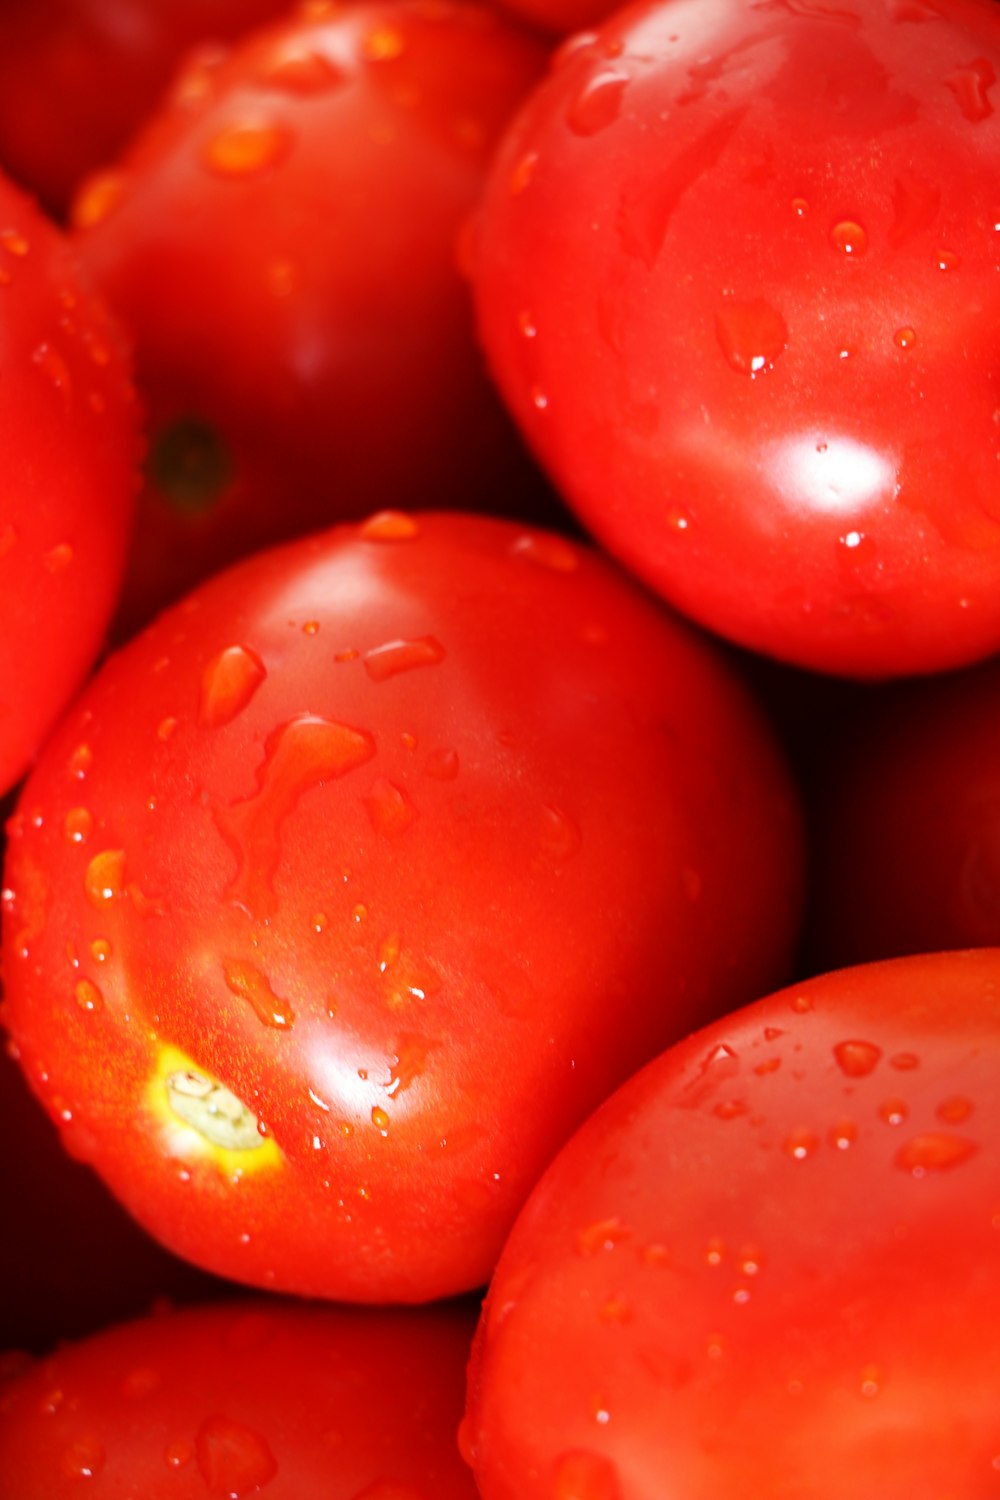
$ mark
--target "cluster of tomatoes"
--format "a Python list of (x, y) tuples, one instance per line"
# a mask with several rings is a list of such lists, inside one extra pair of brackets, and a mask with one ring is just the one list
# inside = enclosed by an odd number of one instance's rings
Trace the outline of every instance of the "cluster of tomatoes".
[(68, 1495), (363, 1500), (984, 1500), (1000, 1492), (1000, 16), (995, 0), (640, 0), (622, 11), (574, 0), (305, 0), (12, 0), (0, 14), (0, 788), (6, 802), (2, 919), (0, 1494), (30, 1500)]

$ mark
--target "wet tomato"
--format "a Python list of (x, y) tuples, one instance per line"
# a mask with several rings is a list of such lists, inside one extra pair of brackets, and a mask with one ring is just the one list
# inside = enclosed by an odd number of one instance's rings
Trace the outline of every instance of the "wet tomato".
[(0, 1467), (8, 1493), (22, 1500), (59, 1500), (85, 1492), (159, 1500), (241, 1499), (261, 1493), (278, 1500), (475, 1500), (475, 1485), (455, 1445), (475, 1309), (468, 1304), (396, 1311), (297, 1307), (274, 1300), (237, 1302), (157, 1315), (63, 1347), (0, 1385)]
[(0, 449), (3, 455), (0, 488), (0, 794), (10, 789), (24, 772), (58, 714), (81, 683), (101, 648), (121, 582), (135, 508), (140, 450), (139, 420), (123, 341), (85, 275), (70, 244), (22, 192), (0, 176)]
[(49, 743), (12, 817), (5, 880), (6, 1018), (28, 1077), (70, 1143), (157, 1238), (204, 1267), (248, 1283), (358, 1300), (423, 1300), (485, 1283), (515, 1212), (559, 1143), (614, 1085), (690, 1026), (779, 982), (796, 929), (800, 875), (798, 811), (788, 778), (757, 710), (714, 650), (583, 545), (481, 516), (383, 514), (247, 560), (204, 586), (107, 661)]
[(605, 1103), (550, 1166), (513, 1230), (490, 1290), (473, 1360), (464, 1440), (484, 1500), (716, 1500), (721, 1495), (873, 1500), (994, 1494), (1000, 1458), (997, 1429), (1000, 1208), (1000, 949), (909, 958), (830, 974), (747, 1007), (666, 1052)]
[(508, 404), (565, 498), (603, 544), (678, 607), (739, 643), (821, 672), (879, 678), (965, 664), (1000, 648), (1000, 447), (997, 442), (1000, 237), (995, 183), (1000, 165), (1000, 9), (988, 0), (664, 0), (618, 11), (596, 34), (563, 46), (557, 67), (530, 98), (496, 158), (478, 237), (476, 282), (481, 335)]
[(196, 60), (117, 166), (88, 181), (74, 204), (78, 246), (96, 281), (131, 330), (150, 431), (150, 454), (118, 632), (122, 636), (201, 577), (257, 547), (386, 506), (475, 508), (533, 518), (562, 513), (510, 424), (485, 372), (475, 336), (469, 286), (460, 268), (463, 225), (479, 194), (498, 133), (545, 63), (545, 48), (502, 17), (478, 5), (372, 0), (348, 7), (311, 7), (259, 33), (218, 62)]

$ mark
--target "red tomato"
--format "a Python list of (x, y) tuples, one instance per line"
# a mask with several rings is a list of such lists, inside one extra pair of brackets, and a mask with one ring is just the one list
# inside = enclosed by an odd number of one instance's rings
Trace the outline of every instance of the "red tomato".
[(595, 37), (562, 49), (561, 62), (519, 115), (496, 159), (478, 237), (477, 298), (482, 337), (509, 407), (568, 502), (609, 550), (687, 614), (748, 647), (824, 672), (875, 678), (968, 663), (1000, 647), (1000, 457), (995, 418), (1000, 402), (996, 330), (1000, 324), (1000, 127), (995, 80), (1000, 68), (1000, 9), (989, 0), (664, 0), (617, 12)]
[(475, 1310), (470, 1304), (395, 1312), (287, 1306), (274, 1299), (165, 1314), (114, 1329), (73, 1346), (66, 1346), (0, 1388), (0, 1469), (7, 1494), (21, 1500), (56, 1500), (88, 1493), (157, 1500), (237, 1499), (262, 1493), (270, 1500), (475, 1500), (475, 1484), (459, 1456), (455, 1439)]
[(806, 945), (811, 964), (824, 967), (937, 949), (1000, 945), (1000, 660), (995, 659), (963, 672), (886, 688), (848, 715), (831, 747), (817, 791), (814, 819), (814, 891)]
[(0, 488), (0, 795), (20, 778), (52, 724), (81, 683), (101, 647), (120, 584), (134, 510), (139, 454), (138, 417), (127, 360), (118, 332), (82, 273), (70, 244), (20, 191), (0, 176), (0, 451), (3, 455)]
[(481, 190), (490, 153), (512, 110), (543, 68), (545, 49), (478, 5), (373, 0), (341, 9), (316, 6), (254, 36), (215, 67), (194, 67), (118, 168), (94, 180), (75, 203), (79, 248), (100, 285), (135, 335), (140, 387), (149, 410), (151, 452), (122, 613), (122, 633), (208, 573), (259, 546), (386, 506), (476, 508), (529, 516), (537, 504), (557, 508), (506, 419), (475, 343), (470, 293), (457, 261), (460, 229)]
[(1000, 950), (982, 950), (840, 971), (755, 1004), (673, 1047), (620, 1090), (582, 1129), (546, 1173), (513, 1231), (490, 1289), (472, 1366), (466, 1444), (484, 1500), (717, 1500), (721, 1496), (795, 1497), (804, 1500), (911, 1500), (918, 1496), (991, 1497), (1000, 1482), (1000, 1361), (996, 1345), (1000, 1315)]
[(145, 1314), (158, 1299), (193, 1301), (224, 1295), (224, 1285), (175, 1257), (153, 1241), (117, 1203), (92, 1171), (64, 1151), (59, 1134), (30, 1091), (16, 1063), (0, 1048), (0, 1139), (17, 1145), (6, 1152), (0, 1174), (4, 1230), (0, 1238), (0, 1283), (17, 1291), (0, 1299), (0, 1351), (12, 1348), (45, 1353), (63, 1339), (83, 1337), (110, 1322)]
[(25, 187), (38, 194), (51, 212), (62, 216), (80, 179), (118, 153), (150, 108), (150, 101), (164, 90), (177, 63), (190, 46), (207, 38), (218, 44), (287, 9), (289, 0), (4, 0), (0, 10), (0, 161)]
[(798, 818), (788, 779), (753, 704), (711, 649), (597, 557), (557, 536), (479, 517), (388, 514), (260, 555), (203, 587), (108, 661), (48, 745), (11, 822), (4, 935), (8, 1021), (28, 1077), (74, 1145), (157, 1238), (203, 1266), (248, 1283), (358, 1300), (424, 1300), (484, 1283), (519, 1205), (560, 1142), (620, 1080), (691, 1025), (756, 993), (786, 969), (798, 908)]

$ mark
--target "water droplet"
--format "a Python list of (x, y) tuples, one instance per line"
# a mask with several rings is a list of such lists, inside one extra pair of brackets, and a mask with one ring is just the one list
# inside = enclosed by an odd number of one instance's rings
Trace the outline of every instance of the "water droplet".
[(258, 80), (261, 85), (298, 96), (313, 96), (322, 94), (342, 84), (346, 76), (344, 70), (327, 55), (308, 47), (286, 47), (268, 59), (258, 73)]
[(713, 1047), (699, 1064), (697, 1072), (684, 1084), (682, 1104), (687, 1107), (696, 1108), (709, 1097), (720, 1084), (736, 1077), (740, 1070), (739, 1057), (728, 1044), (722, 1043)]
[(122, 172), (114, 170), (98, 172), (86, 177), (73, 199), (71, 210), (73, 228), (86, 230), (104, 221), (126, 196), (126, 177)]
[(782, 1059), (778, 1056), (774, 1056), (755, 1065), (753, 1069), (754, 1074), (758, 1076), (765, 1076), (775, 1072), (780, 1068)]
[(859, 1388), (862, 1395), (869, 1399), (879, 1394), (883, 1379), (878, 1367), (869, 1365), (862, 1371)]
[(802, 1128), (791, 1133), (783, 1143), (783, 1148), (788, 1156), (797, 1161), (803, 1161), (813, 1154), (819, 1144), (817, 1136), (810, 1130)]
[(715, 317), (716, 335), (725, 358), (735, 372), (754, 378), (770, 370), (787, 345), (788, 328), (781, 314), (762, 297), (749, 300), (727, 299)]
[(539, 159), (537, 152), (530, 151), (519, 159), (512, 171), (509, 180), (508, 185), (511, 196), (518, 196), (525, 191), (532, 181)]
[(267, 674), (261, 658), (250, 648), (240, 645), (234, 645), (220, 651), (209, 660), (202, 672), (198, 713), (198, 721), (202, 726), (214, 728), (227, 724), (247, 706)]
[(896, 1126), (902, 1123), (908, 1117), (909, 1107), (904, 1100), (897, 1098), (891, 1098), (882, 1102), (878, 1109), (879, 1116), (885, 1123)]
[(959, 1123), (971, 1116), (974, 1106), (967, 1097), (955, 1095), (947, 1098), (938, 1105), (936, 1111), (938, 1118), (947, 1123)]
[(445, 650), (436, 637), (429, 636), (413, 639), (399, 639), (388, 642), (367, 652), (364, 657), (364, 666), (370, 678), (376, 682), (382, 682), (402, 672), (438, 664), (445, 658)]
[(830, 239), (832, 246), (847, 257), (860, 257), (868, 250), (868, 237), (864, 227), (852, 220), (843, 220), (836, 223), (830, 232)]
[(912, 347), (916, 341), (916, 334), (914, 328), (907, 326), (896, 330), (893, 337), (894, 343), (901, 349), (906, 350)]
[(861, 1040), (846, 1040), (833, 1047), (834, 1057), (839, 1068), (848, 1077), (855, 1078), (867, 1076), (874, 1070), (882, 1056), (882, 1049), (872, 1043)]
[(916, 1176), (923, 1176), (926, 1172), (948, 1170), (964, 1162), (978, 1150), (977, 1144), (965, 1138), (940, 1132), (926, 1132), (913, 1137), (900, 1148), (895, 1158), (896, 1165)]
[(44, 554), (43, 561), (45, 567), (49, 573), (56, 575), (66, 571), (73, 562), (74, 551), (71, 545), (66, 542), (55, 546)]
[(891, 1067), (900, 1071), (911, 1071), (919, 1068), (919, 1058), (916, 1054), (909, 1052), (901, 1052), (890, 1057), (889, 1061)]
[(405, 791), (386, 778), (378, 778), (363, 799), (371, 823), (377, 832), (388, 837), (395, 838), (404, 832), (417, 817), (417, 810)]
[(616, 1294), (605, 1300), (600, 1307), (598, 1314), (600, 1320), (607, 1323), (626, 1323), (631, 1321), (635, 1315), (632, 1305), (626, 1297), (620, 1294)]
[(395, 1045), (395, 1053), (390, 1063), (390, 1079), (385, 1091), (392, 1098), (407, 1090), (425, 1071), (429, 1054), (441, 1044), (437, 1040), (414, 1034), (402, 1034)]
[(74, 749), (70, 756), (68, 763), (69, 774), (75, 779), (81, 780), (85, 778), (93, 763), (93, 751), (88, 743), (80, 743)]
[(523, 337), (530, 340), (537, 337), (537, 326), (534, 318), (532, 314), (526, 310), (522, 310), (517, 317), (517, 326), (519, 331)]
[(938, 269), (944, 272), (951, 271), (958, 269), (961, 263), (959, 255), (953, 251), (945, 249), (938, 252), (937, 257), (937, 263)]
[(813, 1000), (808, 994), (800, 993), (792, 997), (790, 1001), (790, 1006), (792, 1010), (798, 1014), (805, 1014), (811, 1012), (813, 1008)]
[(279, 163), (291, 148), (292, 136), (288, 129), (277, 124), (249, 121), (228, 126), (210, 139), (203, 147), (202, 160), (210, 170), (220, 176), (237, 179), (252, 176)]
[(51, 382), (54, 387), (66, 396), (69, 392), (72, 384), (69, 369), (62, 355), (46, 343), (41, 343), (32, 354), (32, 361)]
[(96, 854), (89, 863), (84, 875), (84, 889), (88, 900), (99, 909), (103, 909), (110, 903), (121, 897), (123, 890), (124, 864), (125, 860), (124, 851), (120, 849), (108, 849)]
[(528, 396), (532, 406), (539, 411), (543, 411), (547, 409), (549, 402), (548, 395), (539, 386), (535, 385), (529, 388)]
[(100, 1013), (104, 1008), (104, 998), (100, 988), (87, 978), (81, 978), (74, 987), (74, 997), (79, 1008), (88, 1013)]
[(377, 1105), (372, 1107), (371, 1114), (372, 1123), (383, 1136), (387, 1136), (390, 1120), (388, 1113), (381, 1107)]
[(428, 753), (424, 764), (424, 768), (427, 774), (436, 780), (447, 781), (454, 780), (458, 775), (460, 766), (458, 753), (449, 747), (437, 747)]
[(264, 1025), (280, 1029), (291, 1029), (295, 1020), (295, 1014), (290, 1004), (276, 995), (267, 977), (253, 964), (239, 959), (225, 958), (222, 963), (226, 984), (231, 993), (250, 1004), (258, 1018)]
[(0, 249), (17, 258), (23, 258), (29, 253), (30, 245), (25, 236), (15, 229), (8, 228), (0, 231)]
[(569, 573), (577, 570), (579, 565), (579, 553), (569, 542), (553, 534), (537, 533), (521, 535), (511, 544), (510, 552), (513, 557), (531, 562), (555, 572)]
[(993, 106), (989, 97), (989, 91), (996, 81), (995, 69), (989, 59), (981, 57), (964, 66), (957, 68), (943, 80), (946, 87), (954, 94), (962, 114), (971, 124), (979, 123), (993, 114)]
[(570, 815), (558, 807), (547, 805), (541, 809), (542, 824), (540, 846), (540, 852), (543, 858), (551, 863), (562, 864), (578, 852), (582, 843), (582, 836), (579, 827)]
[(93, 958), (98, 964), (103, 964), (111, 957), (112, 949), (110, 942), (106, 939), (98, 937), (93, 940), (90, 945), (90, 951)]
[(194, 1445), (183, 1437), (168, 1442), (164, 1450), (164, 1460), (168, 1468), (175, 1469), (185, 1468), (194, 1457)]
[(363, 54), (367, 60), (379, 62), (393, 60), (401, 56), (406, 48), (406, 40), (404, 34), (396, 27), (382, 26), (373, 30), (365, 37), (362, 47)]
[(633, 1237), (633, 1232), (618, 1216), (598, 1220), (579, 1231), (576, 1238), (576, 1248), (579, 1256), (590, 1257), (603, 1252), (610, 1252)]
[(612, 125), (619, 116), (628, 82), (628, 77), (616, 72), (604, 72), (590, 78), (572, 101), (566, 113), (566, 122), (572, 132), (583, 137), (592, 136)]
[(212, 1494), (238, 1500), (262, 1488), (277, 1474), (277, 1463), (264, 1437), (257, 1431), (223, 1415), (214, 1415), (204, 1420), (194, 1441), (198, 1468)]
[(847, 1150), (856, 1142), (858, 1133), (856, 1123), (846, 1118), (831, 1127), (828, 1138), (830, 1145), (839, 1150)]
[(92, 1479), (100, 1473), (106, 1463), (106, 1454), (103, 1446), (96, 1437), (87, 1435), (77, 1439), (62, 1452), (60, 1459), (60, 1471), (67, 1479)]
[(157, 738), (165, 743), (172, 738), (178, 727), (178, 721), (176, 717), (172, 716), (167, 716), (158, 723), (156, 731)]
[(71, 844), (83, 844), (93, 831), (94, 821), (89, 809), (82, 807), (76, 807), (68, 811), (64, 820), (64, 835)]
[(552, 1500), (620, 1500), (620, 1491), (617, 1468), (608, 1458), (586, 1450), (574, 1450), (560, 1454), (555, 1463), (552, 1491)]
[(745, 1100), (734, 1098), (718, 1102), (713, 1108), (713, 1112), (719, 1119), (728, 1120), (736, 1118), (747, 1113), (749, 1108)]
[(809, 202), (803, 197), (796, 197), (791, 200), (791, 210), (796, 217), (802, 219), (809, 213)]
[(273, 899), (272, 880), (279, 864), (281, 827), (303, 795), (310, 789), (331, 778), (340, 778), (375, 755), (375, 743), (370, 733), (313, 715), (304, 715), (278, 728), (266, 741), (263, 762), (257, 773), (258, 790), (251, 797), (215, 811), (216, 824), (239, 858), (239, 869), (228, 893), (254, 913), (269, 909)]
[(372, 515), (359, 525), (358, 534), (364, 540), (392, 542), (402, 540), (411, 540), (419, 535), (420, 528), (417, 519), (413, 516), (397, 510), (383, 510)]

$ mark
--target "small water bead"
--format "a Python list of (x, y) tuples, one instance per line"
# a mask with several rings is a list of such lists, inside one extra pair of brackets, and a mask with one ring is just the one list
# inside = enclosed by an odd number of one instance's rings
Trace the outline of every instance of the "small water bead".
[(68, 811), (64, 820), (64, 832), (68, 841), (73, 844), (83, 844), (93, 831), (94, 821), (93, 816), (87, 807), (76, 807)]
[(124, 851), (120, 849), (108, 849), (96, 854), (88, 864), (84, 877), (84, 890), (89, 901), (97, 908), (103, 909), (122, 896), (124, 877)]
[(267, 675), (263, 662), (255, 651), (243, 645), (232, 645), (215, 654), (202, 671), (198, 712), (198, 722), (204, 727), (220, 727), (229, 723), (247, 706)]
[(85, 1012), (93, 1014), (101, 1012), (104, 1008), (104, 996), (100, 989), (93, 982), (86, 978), (81, 978), (74, 987), (74, 998), (79, 1008)]
[(770, 370), (787, 346), (789, 330), (781, 313), (764, 299), (760, 297), (747, 300), (728, 297), (716, 313), (715, 326), (717, 340), (730, 367), (739, 374), (756, 378)]
[(372, 1107), (371, 1114), (372, 1123), (383, 1137), (387, 1136), (390, 1122), (390, 1118), (386, 1110), (377, 1105)]
[(937, 259), (937, 266), (942, 272), (951, 271), (958, 269), (961, 263), (959, 255), (953, 251), (945, 249), (938, 252)]
[(376, 780), (363, 799), (372, 827), (385, 837), (396, 838), (406, 830), (419, 814), (405, 790), (383, 777)]
[(511, 545), (510, 552), (512, 557), (530, 562), (557, 573), (570, 573), (578, 570), (580, 559), (578, 550), (568, 542), (553, 534), (541, 533), (527, 533), (517, 538)]
[(222, 177), (241, 179), (253, 176), (278, 164), (290, 150), (293, 138), (289, 129), (276, 123), (249, 121), (230, 125), (206, 142), (202, 150), (202, 161), (209, 170)]
[(852, 220), (842, 220), (835, 224), (830, 232), (830, 241), (834, 248), (847, 257), (857, 258), (865, 254), (868, 248), (868, 235), (863, 226)]
[(97, 963), (102, 964), (106, 962), (112, 955), (112, 945), (106, 938), (94, 938), (90, 945), (90, 949), (91, 955)]
[(891, 1067), (900, 1071), (911, 1071), (919, 1067), (919, 1058), (916, 1054), (909, 1052), (901, 1052), (890, 1057), (889, 1061)]
[(73, 228), (89, 229), (103, 222), (123, 200), (126, 194), (127, 178), (123, 172), (113, 169), (98, 172), (86, 178), (73, 200), (71, 213)]
[(791, 199), (791, 209), (794, 216), (800, 219), (805, 218), (809, 211), (809, 202), (804, 198), (800, 196)]
[(845, 1119), (832, 1126), (828, 1135), (829, 1144), (838, 1150), (843, 1151), (848, 1149), (856, 1142), (858, 1134), (857, 1125), (853, 1120)]
[(414, 639), (399, 639), (387, 642), (368, 651), (364, 657), (364, 667), (373, 682), (382, 682), (403, 672), (436, 665), (445, 658), (446, 653), (440, 642), (433, 635)]
[(619, 1217), (615, 1216), (592, 1223), (579, 1231), (576, 1238), (576, 1250), (579, 1255), (586, 1258), (606, 1252), (613, 1251), (633, 1237), (633, 1231)]
[(375, 513), (362, 522), (358, 530), (359, 536), (365, 540), (381, 542), (390, 542), (415, 539), (420, 533), (419, 523), (415, 517), (402, 511), (387, 509)]
[(63, 1451), (60, 1457), (60, 1471), (67, 1479), (93, 1479), (101, 1472), (106, 1462), (106, 1453), (104, 1447), (96, 1437), (87, 1435), (78, 1439)]
[(960, 1123), (971, 1115), (974, 1107), (972, 1101), (965, 1097), (956, 1095), (945, 1099), (937, 1106), (936, 1113), (939, 1119), (947, 1123)]
[(795, 1131), (786, 1138), (783, 1148), (788, 1156), (797, 1161), (804, 1161), (814, 1153), (819, 1143), (817, 1136), (810, 1130), (803, 1128)]
[(266, 1026), (284, 1030), (290, 1029), (295, 1023), (295, 1013), (290, 1003), (275, 993), (267, 977), (254, 964), (238, 959), (227, 958), (222, 962), (226, 987), (238, 998), (248, 1002), (259, 1020)]
[(614, 123), (619, 117), (629, 80), (627, 76), (617, 72), (605, 72), (588, 79), (571, 103), (566, 114), (566, 122), (570, 130), (578, 136), (587, 137), (597, 134)]
[(320, 95), (343, 84), (347, 76), (342, 67), (325, 54), (313, 48), (297, 48), (279, 51), (265, 63), (258, 73), (258, 81), (261, 85), (298, 96), (307, 97)]
[(954, 95), (963, 116), (971, 123), (977, 124), (993, 115), (993, 106), (988, 93), (996, 81), (995, 70), (988, 58), (980, 57), (967, 65), (958, 67), (944, 78), (943, 83)]
[(391, 61), (400, 57), (406, 49), (406, 39), (402, 31), (395, 27), (381, 26), (370, 32), (364, 40), (362, 50), (364, 57), (369, 61), (378, 62)]
[(519, 159), (512, 171), (508, 183), (509, 191), (512, 196), (518, 196), (526, 190), (532, 181), (536, 170), (539, 158), (537, 152), (530, 151)]
[(926, 1132), (913, 1137), (900, 1148), (895, 1159), (896, 1165), (918, 1177), (925, 1175), (929, 1171), (943, 1171), (951, 1169), (963, 1163), (978, 1150), (977, 1144), (965, 1138), (940, 1132)]
[(552, 1500), (620, 1500), (620, 1488), (616, 1466), (608, 1459), (598, 1454), (584, 1450), (576, 1450), (563, 1453), (556, 1461), (551, 1492)]
[(178, 1438), (168, 1442), (164, 1450), (164, 1461), (167, 1467), (175, 1470), (187, 1467), (194, 1457), (194, 1445), (185, 1438)]
[(544, 411), (548, 408), (549, 402), (548, 396), (542, 388), (534, 384), (529, 390), (529, 399), (533, 407), (540, 412)]
[(878, 1108), (877, 1114), (885, 1123), (896, 1126), (904, 1122), (909, 1113), (909, 1108), (906, 1102), (899, 1098), (889, 1098), (882, 1102)]
[(913, 347), (916, 342), (916, 334), (914, 329), (909, 326), (898, 328), (892, 337), (894, 342), (901, 350), (907, 350)]
[(195, 1438), (195, 1452), (198, 1468), (211, 1493), (238, 1500), (261, 1489), (273, 1479), (278, 1471), (277, 1463), (265, 1438), (257, 1431), (224, 1415), (212, 1415), (202, 1423)]

